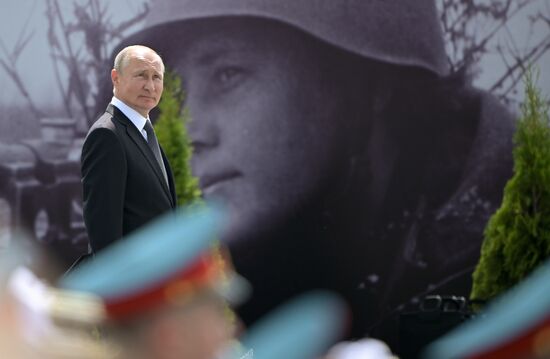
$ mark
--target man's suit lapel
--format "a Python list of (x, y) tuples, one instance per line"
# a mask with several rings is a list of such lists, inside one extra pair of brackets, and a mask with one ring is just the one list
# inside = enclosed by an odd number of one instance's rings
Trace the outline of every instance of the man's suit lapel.
[(126, 131), (128, 135), (146, 159), (148, 163), (153, 170), (166, 194), (170, 199), (173, 205), (175, 205), (173, 197), (166, 181), (157, 161), (143, 136), (139, 132), (135, 126), (131, 122), (122, 112), (112, 105), (110, 104), (107, 111), (112, 114), (114, 119), (118, 121), (126, 127)]

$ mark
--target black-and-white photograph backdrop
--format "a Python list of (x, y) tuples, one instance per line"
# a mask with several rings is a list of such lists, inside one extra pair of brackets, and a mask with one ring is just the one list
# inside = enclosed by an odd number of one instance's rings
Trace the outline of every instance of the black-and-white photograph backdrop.
[[(546, 0), (488, 0), (360, 1), (323, 1), (277, 0), (289, 7), (258, 1), (249, 11), (207, 1), (197, 9), (187, 1), (20, 0), (3, 3), (0, 13), (0, 204), (0, 252), (9, 247), (20, 229), (50, 250), (66, 268), (89, 249), (83, 217), (80, 153), (89, 128), (105, 109), (112, 95), (110, 74), (116, 49), (140, 42), (158, 51), (168, 68), (181, 77), (190, 116), (189, 133), (194, 151), (190, 165), (206, 197), (226, 201), (231, 223), (221, 240), (226, 241), (238, 272), (250, 280), (255, 293), (239, 314), (248, 325), (291, 296), (311, 288), (326, 288), (340, 293), (351, 305), (354, 320), (349, 337), (372, 335), (395, 344), (397, 316), (418, 304), (428, 294), (468, 296), (472, 272), (478, 259), (485, 224), (500, 204), (505, 183), (512, 176), (512, 140), (514, 125), (524, 99), (523, 78), (530, 65), (539, 73), (538, 85), (544, 95), (550, 94), (550, 2)], [(208, 61), (209, 51), (225, 53), (224, 60)], [(232, 178), (214, 183), (208, 178), (224, 175)], [(352, 3), (363, 3), (350, 15)], [(434, 1), (437, 12), (430, 16)]]

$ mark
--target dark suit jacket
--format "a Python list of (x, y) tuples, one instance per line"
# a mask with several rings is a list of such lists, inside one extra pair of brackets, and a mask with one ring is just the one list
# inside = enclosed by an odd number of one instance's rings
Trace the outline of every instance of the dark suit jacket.
[(169, 181), (168, 187), (162, 172), (153, 154), (143, 136), (128, 118), (117, 108), (110, 103), (103, 115), (92, 126), (85, 140), (82, 151), (81, 162), (84, 219), (88, 234), (92, 252), (95, 253), (150, 221), (156, 217), (177, 207), (173, 176), (168, 162), (163, 151), (161, 150)]

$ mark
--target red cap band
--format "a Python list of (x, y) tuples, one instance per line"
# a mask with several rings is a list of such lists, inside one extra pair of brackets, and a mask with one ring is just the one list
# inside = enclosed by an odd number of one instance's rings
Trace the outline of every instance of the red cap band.
[(209, 253), (200, 257), (191, 267), (188, 266), (183, 270), (142, 290), (123, 296), (106, 300), (105, 305), (106, 310), (109, 317), (115, 320), (122, 320), (129, 317), (133, 314), (145, 311), (166, 303), (182, 304), (189, 300), (199, 289), (210, 286), (214, 283), (222, 279), (224, 266), (221, 257)]

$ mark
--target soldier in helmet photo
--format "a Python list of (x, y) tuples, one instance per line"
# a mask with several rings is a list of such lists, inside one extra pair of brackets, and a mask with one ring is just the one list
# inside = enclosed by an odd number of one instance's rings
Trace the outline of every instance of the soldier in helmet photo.
[(126, 45), (139, 43), (157, 48), (167, 65), (181, 76), (191, 117), (188, 127), (193, 146), (192, 171), (199, 179), (204, 198), (223, 202), (231, 216), (222, 238), (229, 246), (237, 271), (249, 279), (254, 289), (253, 297), (238, 312), (246, 323), (251, 323), (287, 298), (314, 287), (335, 290), (346, 298), (352, 309), (351, 337), (373, 336), (395, 343), (398, 313), (422, 296), (431, 293), (467, 295), (487, 219), (500, 203), (503, 185), (511, 174), (512, 116), (491, 95), (473, 87), (465, 74), (449, 72), (435, 1), (316, 1), (220, 0), (180, 1), (153, 1), (144, 29), (124, 41)]

